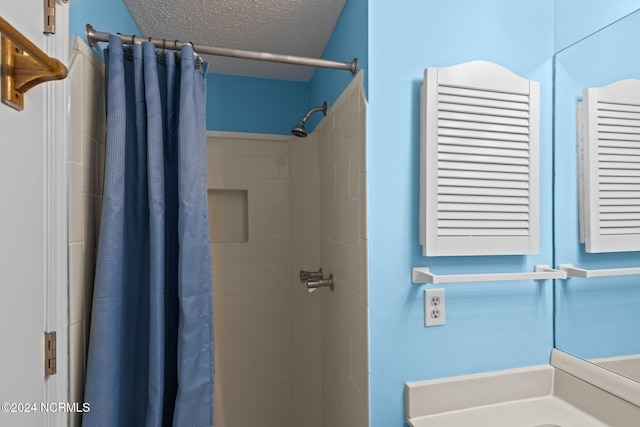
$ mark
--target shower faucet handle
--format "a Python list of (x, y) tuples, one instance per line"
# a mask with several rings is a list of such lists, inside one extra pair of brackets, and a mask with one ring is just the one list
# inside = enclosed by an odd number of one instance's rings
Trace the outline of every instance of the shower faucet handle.
[(322, 270), (321, 268), (317, 271), (310, 271), (300, 270), (300, 279), (301, 283), (305, 283), (311, 280), (317, 280), (322, 279)]
[(333, 274), (330, 274), (329, 278), (323, 278), (316, 280), (311, 280), (306, 282), (306, 285), (310, 292), (320, 287), (329, 287), (333, 292), (334, 288)]

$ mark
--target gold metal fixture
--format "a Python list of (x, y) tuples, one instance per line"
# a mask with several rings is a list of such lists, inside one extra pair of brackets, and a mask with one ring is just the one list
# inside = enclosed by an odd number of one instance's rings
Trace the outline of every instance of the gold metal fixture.
[(19, 111), (24, 108), (24, 93), (38, 84), (53, 80), (64, 79), (68, 72), (66, 67), (58, 60), (50, 57), (0, 16), (1, 50), (0, 64), (1, 98), (2, 102)]
[(53, 375), (56, 374), (57, 369), (56, 352), (56, 332), (44, 332), (44, 370), (45, 376)]

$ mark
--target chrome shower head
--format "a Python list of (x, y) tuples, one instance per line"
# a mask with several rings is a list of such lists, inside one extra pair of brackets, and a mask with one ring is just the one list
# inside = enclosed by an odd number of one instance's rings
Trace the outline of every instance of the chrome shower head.
[(306, 123), (312, 114), (316, 112), (322, 112), (324, 117), (326, 116), (327, 110), (327, 102), (325, 101), (322, 106), (311, 108), (307, 113), (298, 123), (291, 131), (292, 134), (298, 137), (305, 137), (309, 134), (305, 127)]
[(291, 131), (292, 134), (298, 137), (305, 137), (309, 134), (305, 127), (305, 122), (301, 120)]

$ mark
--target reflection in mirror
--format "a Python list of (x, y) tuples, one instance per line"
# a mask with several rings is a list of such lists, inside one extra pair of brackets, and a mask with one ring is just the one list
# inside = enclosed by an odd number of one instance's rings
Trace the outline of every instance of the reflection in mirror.
[[(640, 198), (638, 170), (640, 165), (640, 79), (623, 79), (602, 87), (584, 89), (582, 102), (578, 102), (577, 113), (578, 171), (580, 242), (585, 244), (585, 252), (592, 253), (640, 251), (640, 224), (638, 220), (640, 209)], [(628, 274), (640, 274), (640, 268), (592, 270), (590, 275), (617, 276)], [(574, 276), (588, 277), (588, 270), (583, 269)]]
[[(576, 144), (577, 140), (576, 114), (578, 102), (582, 101), (584, 89), (606, 86), (623, 79), (640, 79), (640, 10), (555, 54), (554, 140), (555, 170), (554, 190), (555, 258), (558, 264), (569, 264), (587, 270), (640, 268), (640, 251), (587, 253), (580, 241), (579, 223)], [(556, 282), (555, 295), (555, 342), (558, 349), (595, 363), (640, 382), (640, 275), (632, 275), (597, 277), (574, 277)], [(624, 145), (624, 158), (617, 158), (625, 163), (624, 185), (613, 192), (606, 202), (612, 206), (626, 205), (623, 226), (627, 233), (635, 234), (640, 240), (640, 205), (621, 202), (618, 196), (639, 198), (640, 190), (640, 127), (633, 120), (640, 120), (640, 108), (624, 107), (628, 110), (626, 116), (613, 125), (621, 126), (606, 136), (613, 145)], [(608, 173), (603, 166), (598, 174), (598, 180)], [(604, 114), (595, 114), (601, 126)], [(620, 181), (614, 180), (614, 185), (620, 185)], [(604, 129), (599, 129), (601, 138)], [(585, 211), (593, 207), (585, 206)]]

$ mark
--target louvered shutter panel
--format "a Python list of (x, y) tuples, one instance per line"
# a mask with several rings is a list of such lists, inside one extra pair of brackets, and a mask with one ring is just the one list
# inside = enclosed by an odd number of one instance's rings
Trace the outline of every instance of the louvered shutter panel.
[(582, 179), (580, 192), (583, 223), (581, 227), (586, 252), (607, 252), (636, 251), (640, 250), (640, 80), (630, 79), (620, 81), (604, 87), (596, 88), (588, 88), (583, 91), (583, 102), (578, 108), (578, 129), (580, 161), (579, 175)]
[(420, 239), (425, 256), (467, 255), (532, 254), (538, 252), (538, 238), (539, 172), (538, 168), (539, 126), (539, 83), (521, 77), (498, 65), (484, 61), (475, 61), (451, 67), (425, 69), (421, 92), (421, 132)]

